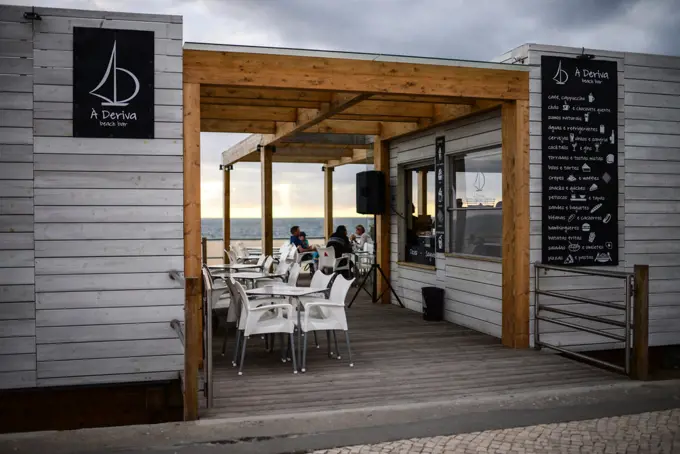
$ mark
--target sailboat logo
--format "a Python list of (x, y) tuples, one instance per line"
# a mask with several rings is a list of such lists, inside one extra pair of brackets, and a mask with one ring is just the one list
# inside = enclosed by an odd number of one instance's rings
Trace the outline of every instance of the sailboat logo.
[(480, 172), (477, 172), (477, 174), (473, 184), (477, 192), (481, 192), (485, 185), (485, 178), (484, 173)]
[[(138, 78), (130, 71), (124, 68), (117, 66), (117, 54), (116, 41), (114, 41), (108, 66), (101, 81), (90, 93), (91, 94), (100, 98), (103, 99), (102, 106), (114, 106), (123, 107), (128, 105), (130, 101), (136, 97), (139, 92), (140, 86)], [(121, 100), (118, 99), (118, 85), (117, 80), (119, 71), (129, 76), (133, 81), (135, 85), (135, 91), (128, 97)], [(112, 76), (113, 80), (113, 93), (112, 98), (96, 93), (108, 80)]]
[(568, 75), (566, 71), (562, 69), (561, 64), (561, 59), (559, 62), (557, 71), (553, 78), (557, 85), (563, 85), (567, 82), (568, 78)]

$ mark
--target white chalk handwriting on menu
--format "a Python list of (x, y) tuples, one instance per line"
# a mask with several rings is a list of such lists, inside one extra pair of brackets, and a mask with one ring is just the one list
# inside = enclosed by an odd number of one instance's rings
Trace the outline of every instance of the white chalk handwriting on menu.
[(616, 265), (618, 261), (617, 222), (618, 183), (617, 160), (617, 68), (614, 62), (543, 56), (542, 62), (542, 261), (547, 263), (570, 266)]

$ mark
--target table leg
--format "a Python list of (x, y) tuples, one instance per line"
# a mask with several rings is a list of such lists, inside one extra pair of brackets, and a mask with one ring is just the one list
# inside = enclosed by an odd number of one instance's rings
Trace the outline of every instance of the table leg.
[(302, 340), (301, 319), (301, 307), (300, 303), (299, 298), (296, 297), (297, 308), (298, 328), (298, 359), (302, 359)]

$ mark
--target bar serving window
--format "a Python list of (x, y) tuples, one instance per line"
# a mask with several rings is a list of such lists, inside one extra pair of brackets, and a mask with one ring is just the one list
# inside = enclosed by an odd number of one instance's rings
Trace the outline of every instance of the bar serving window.
[(405, 211), (406, 235), (404, 261), (431, 266), (435, 266), (434, 219), (434, 185), (435, 181), (434, 174), (434, 164), (420, 164), (415, 166), (409, 166), (404, 169), (405, 187)]
[(449, 230), (449, 252), (471, 255), (500, 258), (502, 254), (502, 171), (501, 148), (473, 152), (462, 155), (451, 156), (450, 165)]

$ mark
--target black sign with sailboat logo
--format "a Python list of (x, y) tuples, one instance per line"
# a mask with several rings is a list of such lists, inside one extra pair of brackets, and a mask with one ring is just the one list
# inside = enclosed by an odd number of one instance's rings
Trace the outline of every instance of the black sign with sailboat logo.
[(605, 266), (618, 265), (618, 131), (617, 62), (546, 56), (542, 56), (541, 64), (542, 80), (542, 263), (569, 266)]
[(435, 251), (441, 253), (445, 252), (445, 190), (445, 136), (441, 136), (435, 138), (435, 173), (436, 177), (435, 184), (435, 209), (436, 213), (435, 226)]
[(154, 35), (153, 31), (121, 30), (75, 27), (73, 31), (73, 63), (74, 67), (73, 94), (73, 137), (114, 138), (135, 138), (150, 139), (154, 138)]

